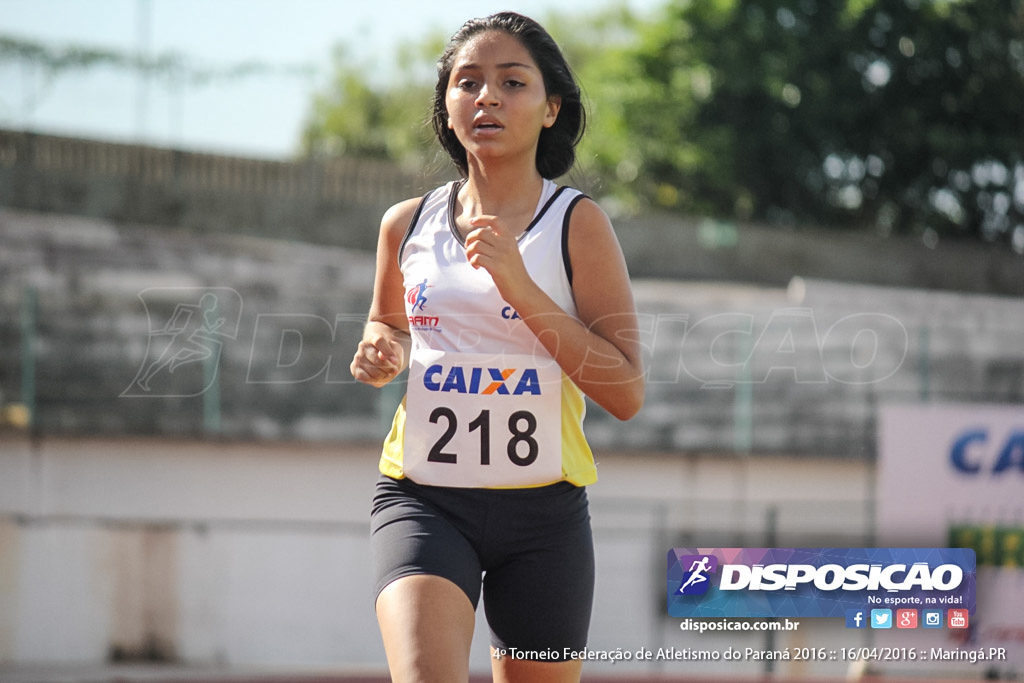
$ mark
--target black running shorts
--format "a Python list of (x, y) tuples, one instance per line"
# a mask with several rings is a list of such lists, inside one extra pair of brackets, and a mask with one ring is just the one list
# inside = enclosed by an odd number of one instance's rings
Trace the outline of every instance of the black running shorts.
[(424, 574), (440, 576), (460, 586), (476, 609), (482, 590), (492, 647), (506, 652), (527, 653), (524, 659), (562, 660), (585, 648), (592, 607), (594, 580), (593, 542), (585, 489), (565, 482), (529, 489), (471, 489), (428, 486), (381, 476), (377, 484), (371, 519), (372, 541), (377, 596), (391, 582), (405, 576)]

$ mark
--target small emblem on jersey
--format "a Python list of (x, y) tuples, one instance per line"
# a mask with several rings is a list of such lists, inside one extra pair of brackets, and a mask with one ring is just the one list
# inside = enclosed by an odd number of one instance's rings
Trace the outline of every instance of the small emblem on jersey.
[(408, 320), (411, 327), (418, 329), (435, 329), (439, 327), (439, 317), (430, 315), (426, 310), (428, 299), (425, 292), (430, 286), (426, 278), (422, 282), (413, 286), (406, 291), (405, 300), (409, 304), (408, 313)]
[(514, 308), (510, 306), (505, 306), (501, 311), (501, 315), (503, 319), (510, 320), (521, 320), (520, 316)]
[(410, 305), (409, 313), (423, 312), (427, 302), (426, 291), (429, 286), (426, 278), (422, 282), (408, 289), (406, 293), (406, 300)]

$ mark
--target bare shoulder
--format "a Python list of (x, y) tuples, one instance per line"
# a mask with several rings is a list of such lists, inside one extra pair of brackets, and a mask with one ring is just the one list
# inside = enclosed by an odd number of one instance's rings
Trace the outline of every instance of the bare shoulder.
[(604, 231), (611, 230), (611, 222), (604, 210), (590, 197), (585, 196), (575, 205), (570, 221), (571, 229), (582, 230), (586, 232), (593, 231)]
[(394, 240), (400, 241), (405, 234), (422, 200), (422, 197), (413, 197), (400, 202), (392, 206), (384, 213), (381, 223), (382, 238), (390, 242)]
[(601, 207), (593, 200), (585, 196), (576, 204), (570, 217), (568, 241), (570, 260), (584, 267), (593, 259), (607, 259), (611, 257), (621, 261), (621, 249), (610, 219)]

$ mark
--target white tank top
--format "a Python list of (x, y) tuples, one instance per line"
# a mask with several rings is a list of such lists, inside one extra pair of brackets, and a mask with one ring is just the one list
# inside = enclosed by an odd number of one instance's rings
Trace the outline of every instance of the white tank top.
[[(414, 357), (420, 349), (457, 354), (521, 354), (550, 359), (550, 355), (512, 307), (501, 298), (488, 271), (471, 267), (466, 256), (464, 241), (455, 224), (457, 193), (464, 181), (453, 181), (427, 194), (419, 206), (399, 249), (399, 262), (404, 279), (406, 307)], [(572, 274), (567, 249), (568, 224), (573, 206), (585, 196), (580, 191), (545, 180), (534, 218), (518, 240), (525, 267), (533, 280), (568, 314), (578, 318), (571, 283)], [(592, 455), (581, 430), (585, 404), (582, 393), (562, 372), (561, 405), (562, 473), (553, 480), (564, 479), (581, 486), (597, 480)], [(405, 432), (405, 405), (398, 411), (381, 460), (381, 472), (401, 479), (404, 473), (402, 452)]]
[[(466, 258), (464, 241), (455, 224), (454, 214), (459, 182), (453, 182), (428, 194), (420, 206), (401, 245), (399, 260), (405, 283), (406, 305), (413, 345), (445, 351), (534, 353), (539, 345), (535, 336), (501, 298), (487, 270), (473, 268)], [(570, 209), (583, 195), (577, 191), (546, 180), (533, 221), (519, 238), (520, 251), (529, 275), (564, 311), (578, 318), (572, 292), (565, 238)]]

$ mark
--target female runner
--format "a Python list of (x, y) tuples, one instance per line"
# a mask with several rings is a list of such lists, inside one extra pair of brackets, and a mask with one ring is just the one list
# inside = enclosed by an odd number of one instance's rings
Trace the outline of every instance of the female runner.
[(408, 390), (384, 445), (372, 516), (372, 543), (377, 584), (376, 610), (393, 681), (467, 682), (476, 607), (481, 593), (490, 630), (494, 681), (579, 681), (592, 604), (594, 573), (593, 547), (585, 488), (596, 480), (596, 465), (582, 433), (584, 394), (620, 420), (632, 417), (643, 404), (644, 380), (634, 304), (622, 253), (605, 213), (582, 193), (553, 183), (572, 167), (585, 119), (578, 87), (557, 45), (539, 23), (512, 12), (469, 21), (453, 37), (439, 61), (432, 120), (439, 141), (461, 171), (461, 179), (394, 206), (383, 216), (370, 316), (350, 369), (357, 380), (381, 387), (409, 367)]

